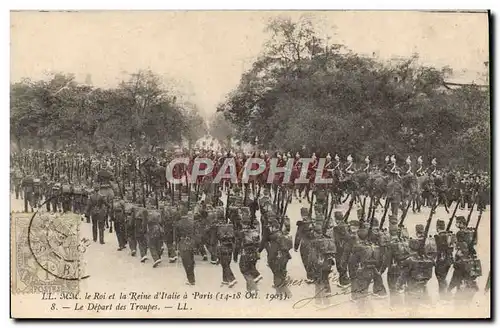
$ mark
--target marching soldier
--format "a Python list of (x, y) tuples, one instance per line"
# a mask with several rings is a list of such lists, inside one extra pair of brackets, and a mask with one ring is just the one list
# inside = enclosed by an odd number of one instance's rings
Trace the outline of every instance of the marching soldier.
[(217, 226), (217, 253), (222, 269), (222, 285), (228, 285), (231, 289), (237, 282), (230, 266), (233, 253), (233, 249), (235, 241), (235, 233), (234, 228), (240, 224), (238, 209), (235, 207), (229, 209), (230, 213), (229, 215), (230, 219), (233, 223), (228, 223), (225, 219), (219, 222)]
[(385, 233), (379, 230), (379, 222), (376, 218), (372, 218), (368, 223), (372, 226), (369, 230), (369, 241), (375, 249), (378, 248), (380, 253), (380, 260), (376, 265), (374, 274), (373, 279), (373, 295), (379, 298), (383, 298), (387, 296), (387, 292), (385, 287), (383, 283), (382, 275), (388, 267), (385, 264), (385, 259), (387, 255), (388, 241)]
[(92, 228), (93, 238), (94, 242), (97, 242), (98, 236), (100, 244), (104, 244), (104, 235), (105, 221), (108, 214), (108, 210), (104, 198), (100, 196), (98, 192), (99, 188), (97, 185), (94, 189), (94, 192), (91, 196), (88, 203), (86, 213), (86, 217), (89, 218), (90, 216), (92, 223)]
[(194, 237), (194, 219), (187, 214), (188, 213), (184, 214), (186, 210), (181, 210), (181, 219), (174, 224), (175, 234), (178, 241), (178, 246), (183, 266), (186, 273), (187, 279), (186, 285), (193, 286), (195, 285), (195, 276), (194, 269), (195, 265), (194, 256), (194, 250), (195, 246)]
[(334, 231), (334, 238), (336, 246), (335, 261), (337, 270), (339, 275), (338, 286), (342, 288), (348, 287), (350, 283), (349, 277), (347, 273), (348, 269), (346, 261), (342, 261), (342, 257), (345, 251), (346, 245), (349, 241), (349, 229), (348, 225), (344, 221), (344, 216), (341, 211), (335, 211), (334, 213), (335, 225), (333, 229)]
[(73, 189), (70, 183), (69, 182), (67, 177), (63, 177), (63, 181), (61, 188), (62, 193), (61, 194), (61, 198), (62, 210), (64, 213), (70, 211), (71, 209), (72, 197)]
[(389, 218), (389, 233), (390, 237), (389, 246), (385, 257), (386, 265), (388, 269), (387, 277), (387, 281), (390, 293), (390, 303), (392, 307), (401, 303), (400, 292), (398, 289), (397, 282), (402, 273), (402, 263), (410, 254), (405, 241), (400, 234), (400, 231), (398, 227), (398, 218), (391, 215)]
[(263, 236), (263, 240), (259, 249), (259, 254), (263, 249), (263, 245), (268, 245), (268, 264), (273, 274), (273, 286), (275, 289), (277, 294), (291, 297), (291, 293), (286, 282), (287, 272), (286, 268), (288, 262), (291, 258), (289, 251), (293, 248), (293, 243), (290, 237), (283, 233), (280, 229), (280, 225), (274, 213), (269, 213), (270, 217), (268, 222), (269, 234)]
[(309, 220), (308, 215), (309, 209), (303, 206), (300, 211), (301, 216), (302, 220), (297, 221), (297, 228), (294, 243), (294, 251), (296, 252), (300, 249), (300, 253), (302, 262), (306, 271), (307, 283), (312, 283), (314, 280), (314, 274), (312, 266), (311, 255), (311, 251), (313, 236), (312, 229), (313, 229), (311, 220)]
[(144, 263), (148, 260), (147, 253), (148, 248), (147, 237), (147, 221), (148, 213), (146, 208), (142, 207), (135, 207), (134, 210), (135, 232), (135, 238), (137, 242), (141, 259), (139, 262)]
[(116, 201), (113, 206), (113, 209), (111, 217), (111, 221), (113, 222), (118, 242), (118, 252), (126, 248), (127, 241), (126, 230), (126, 218), (125, 207), (125, 203), (122, 199), (122, 201)]
[(481, 261), (477, 259), (475, 255), (471, 254), (467, 243), (463, 242), (457, 242), (457, 251), (455, 256), (454, 271), (452, 279), (454, 283), (453, 286), (450, 282), (450, 287), (457, 287), (456, 299), (466, 305), (470, 304), (474, 295), (479, 289), (476, 279), (482, 275)]
[(446, 293), (447, 287), (447, 283), (446, 278), (453, 262), (453, 252), (455, 241), (455, 237), (452, 232), (446, 231), (445, 222), (446, 221), (438, 219), (436, 225), (436, 229), (437, 233), (434, 237), (436, 243), (437, 249), (437, 254), (435, 270), (435, 274), (438, 281), (440, 294), (442, 297)]
[(258, 251), (260, 243), (260, 237), (259, 230), (257, 226), (257, 221), (252, 220), (250, 216), (242, 215), (241, 228), (237, 233), (236, 244), (235, 250), (233, 256), (233, 260), (237, 263), (239, 255), (239, 268), (246, 281), (246, 289), (250, 292), (256, 292), (258, 289), (257, 284), (262, 278), (261, 273), (256, 269), (256, 264), (260, 256)]
[(374, 281), (376, 275), (381, 275), (377, 269), (382, 262), (382, 254), (379, 246), (373, 245), (369, 239), (369, 230), (367, 226), (363, 224), (356, 233), (360, 241), (352, 248), (352, 253), (349, 259), (350, 265), (353, 269), (354, 274), (351, 278), (351, 294), (352, 300), (356, 302), (361, 310), (370, 310), (366, 301), (370, 284)]
[(153, 261), (153, 268), (156, 268), (161, 262), (161, 258), (163, 251), (163, 247), (162, 249), (164, 231), (161, 225), (161, 213), (157, 210), (147, 210), (147, 233), (148, 247), (150, 251)]
[(432, 270), (434, 266), (433, 260), (426, 254), (425, 247), (422, 243), (423, 239), (410, 239), (408, 242), (409, 249), (414, 252), (406, 259), (402, 263), (402, 272), (397, 283), (398, 289), (404, 288), (406, 295), (406, 304), (411, 307), (428, 303), (429, 299), (427, 289), (427, 283), (432, 277)]
[[(331, 288), (329, 278), (332, 271), (332, 267), (335, 263), (334, 257), (335, 259), (336, 249), (334, 239), (322, 237), (312, 240), (311, 255), (312, 268), (314, 273), (315, 295), (316, 303), (325, 304), (329, 304), (329, 298), (331, 295)], [(318, 232), (321, 232), (322, 227), (318, 226)]]
[(23, 190), (24, 196), (24, 211), (28, 213), (28, 204), (31, 208), (31, 212), (33, 212), (34, 185), (34, 181), (33, 177), (29, 176), (27, 176), (21, 181), (21, 186)]
[(59, 183), (55, 183), (53, 184), (52, 185), (51, 199), (52, 211), (55, 213), (59, 212), (61, 208), (60, 204), (61, 192), (61, 184)]
[[(133, 204), (127, 203), (125, 205), (126, 227), (126, 231), (127, 241), (131, 252), (131, 256), (136, 256), (137, 248), (137, 240), (135, 234), (135, 229), (136, 231), (135, 224), (135, 209)], [(115, 225), (115, 229), (116, 231), (116, 227)]]

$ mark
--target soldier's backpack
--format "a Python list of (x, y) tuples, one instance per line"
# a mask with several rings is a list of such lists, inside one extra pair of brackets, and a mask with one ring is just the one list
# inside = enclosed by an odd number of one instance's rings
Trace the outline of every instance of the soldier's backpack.
[(217, 227), (217, 238), (221, 241), (227, 241), (232, 239), (233, 237), (234, 239), (234, 228), (232, 224), (219, 224)]
[(379, 244), (381, 247), (385, 247), (389, 246), (390, 242), (390, 235), (386, 232), (388, 231), (381, 231), (378, 236), (379, 242)]
[(40, 186), (41, 184), (41, 183), (40, 179), (36, 178), (32, 180), (34, 181), (33, 182), (34, 186)]
[(250, 224), (251, 220), (251, 216), (250, 209), (249, 207), (242, 207), (241, 209), (240, 207), (241, 220), (242, 224), (246, 224), (246, 225)]
[(457, 232), (456, 237), (457, 242), (465, 242), (469, 247), (473, 244), (474, 238), (474, 230), (472, 229), (466, 229)]
[(84, 193), (84, 192), (83, 188), (79, 187), (75, 187), (73, 193), (76, 195), (83, 195)]
[(472, 258), (468, 259), (462, 260), (464, 271), (467, 276), (471, 279), (475, 279), (481, 276), (482, 276), (482, 267), (480, 259)]
[(61, 189), (61, 184), (59, 183), (55, 183), (52, 188), (53, 190), (58, 191)]
[(425, 257), (419, 257), (413, 260), (413, 264), (410, 270), (410, 277), (414, 280), (421, 282), (426, 282), (432, 278), (432, 275), (434, 264), (432, 260), (424, 256)]
[(161, 213), (157, 210), (149, 210), (148, 213), (148, 223), (159, 224), (160, 224), (161, 220)]
[(397, 263), (393, 263), (391, 264), (396, 264), (404, 260), (410, 255), (410, 252), (406, 244), (398, 238), (397, 237), (391, 239), (389, 245), (392, 255), (393, 253), (393, 258)]
[(279, 234), (277, 238), (277, 240), (278, 246), (281, 251), (285, 251), (285, 252), (290, 250), (293, 248), (293, 244), (292, 237), (289, 235)]
[(452, 234), (448, 233), (444, 232), (446, 233), (440, 233), (434, 236), (435, 242), (436, 242), (436, 246), (438, 251), (441, 252), (447, 251), (453, 248), (454, 241), (454, 237)]
[(68, 184), (63, 184), (62, 187), (62, 192), (65, 194), (71, 193), (71, 186)]
[(260, 235), (258, 229), (246, 229), (244, 230), (243, 231), (243, 246), (258, 246), (260, 242)]
[(426, 241), (424, 249), (425, 250), (425, 254), (429, 256), (434, 259), (436, 258), (437, 254), (437, 249), (436, 242), (434, 238), (427, 238)]
[(329, 238), (320, 238), (318, 239), (314, 239), (312, 242), (313, 247), (317, 249), (319, 253), (324, 254), (335, 254), (336, 252), (336, 247), (335, 242), (333, 239)]
[(409, 238), (409, 234), (407, 228), (403, 226), (404, 227), (400, 227), (400, 235), (399, 235), (401, 239), (407, 239)]
[(125, 214), (128, 216), (132, 215), (133, 211), (133, 205), (129, 203), (125, 203), (124, 210)]
[(361, 245), (357, 246), (357, 252), (358, 250), (361, 254), (361, 261), (363, 265), (368, 266), (376, 266), (380, 264), (382, 257), (382, 253), (380, 248), (378, 245), (370, 244), (359, 244)]

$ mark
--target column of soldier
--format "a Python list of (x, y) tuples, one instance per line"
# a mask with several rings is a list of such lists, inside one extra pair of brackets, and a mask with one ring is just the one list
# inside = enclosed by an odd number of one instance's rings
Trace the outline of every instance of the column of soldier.
[[(129, 247), (131, 256), (136, 256), (138, 247), (140, 261), (145, 263), (150, 252), (154, 268), (161, 264), (165, 245), (169, 262), (176, 262), (179, 255), (186, 274), (188, 285), (195, 285), (194, 254), (200, 254), (205, 262), (210, 254), (210, 263), (222, 266), (222, 284), (233, 288), (237, 281), (231, 267), (231, 259), (238, 263), (248, 291), (256, 292), (262, 276), (255, 266), (263, 249), (267, 252), (267, 263), (273, 274), (273, 286), (279, 295), (291, 296), (287, 266), (292, 248), (299, 253), (306, 272), (307, 283), (316, 285), (315, 301), (327, 305), (333, 295), (330, 285), (333, 267), (337, 269), (339, 287), (348, 292), (361, 309), (367, 309), (367, 298), (383, 298), (388, 295), (381, 276), (386, 270), (391, 304), (419, 305), (428, 303), (427, 284), (434, 270), (438, 282), (440, 295), (446, 300), (456, 288), (455, 298), (469, 302), (478, 289), (476, 281), (482, 275), (481, 263), (476, 254), (477, 230), (486, 202), (478, 195), (488, 185), (485, 173), (455, 172), (453, 186), (448, 183), (443, 170), (438, 170), (436, 158), (426, 170), (419, 156), (417, 170), (413, 172), (411, 159), (407, 158), (405, 167), (398, 167), (394, 156), (386, 158), (386, 163), (380, 167), (373, 166), (367, 156), (364, 167), (357, 169), (350, 154), (344, 166), (337, 154), (334, 159), (327, 155), (323, 175), (337, 177), (340, 188), (329, 185), (314, 185), (314, 178), (318, 171), (316, 155), (308, 168), (307, 177), (311, 183), (298, 191), (293, 184), (283, 184), (280, 176), (270, 184), (265, 183), (270, 166), (251, 184), (232, 184), (226, 181), (216, 186), (202, 176), (195, 184), (171, 185), (157, 174), (169, 158), (185, 155), (180, 153), (158, 156), (138, 156), (133, 150), (116, 157), (112, 155), (84, 157), (80, 154), (56, 153), (27, 150), (13, 155), (13, 188), (17, 197), (24, 195), (26, 210), (39, 207), (43, 195), (47, 211), (72, 211), (82, 214), (92, 223), (93, 239), (103, 244), (105, 227), (115, 228), (119, 252)], [(226, 157), (235, 157), (239, 172), (246, 157), (262, 157), (268, 165), (271, 156), (279, 159), (278, 166), (283, 166), (291, 154), (261, 152), (251, 154), (217, 153), (213, 151), (196, 151), (193, 157), (210, 157), (217, 163)], [(416, 225), (414, 238), (410, 238), (404, 223), (411, 203), (417, 204), (417, 211), (425, 202), (431, 209), (426, 225)], [(438, 205), (451, 206), (446, 196), (456, 186), (460, 192), (449, 221), (436, 220), (436, 236), (428, 238), (431, 221)], [(309, 199), (309, 207), (301, 208), (294, 242), (290, 234), (290, 220), (286, 213), (293, 194)], [(385, 194), (377, 194), (359, 183), (367, 175), (372, 182), (381, 179), (387, 183)], [(419, 196), (413, 199), (411, 188), (402, 183), (409, 177), (426, 181), (424, 190), (418, 190)], [(332, 211), (341, 201), (342, 194), (348, 194), (350, 201), (346, 212)], [(480, 213), (475, 227), (469, 227), (475, 204)], [(470, 210), (468, 216), (455, 216), (458, 208), (467, 205)], [(190, 166), (178, 168), (174, 173), (178, 178), (186, 176)], [(354, 203), (358, 201), (357, 220), (348, 220)], [(298, 152), (295, 157), (294, 173), (301, 171)], [(449, 285), (445, 279), (452, 266), (454, 270)], [(378, 205), (383, 208), (379, 221), (376, 217)], [(450, 231), (454, 220), (458, 229), (456, 233)], [(389, 223), (388, 228), (383, 227), (387, 215)], [(225, 189), (226, 199), (221, 197)]]

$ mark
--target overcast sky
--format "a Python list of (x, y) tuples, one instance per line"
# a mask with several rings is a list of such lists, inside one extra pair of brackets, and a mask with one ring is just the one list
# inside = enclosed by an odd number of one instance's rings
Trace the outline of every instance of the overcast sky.
[[(11, 14), (11, 81), (17, 81), (22, 77), (43, 78), (47, 72), (61, 72), (74, 73), (78, 81), (84, 82), (88, 73), (91, 77), (92, 83), (97, 86), (113, 86), (126, 77), (125, 73), (149, 68), (169, 81), (174, 81), (207, 116), (215, 112), (217, 104), (237, 85), (243, 71), (249, 68), (252, 62), (262, 49), (267, 37), (264, 31), (267, 20), (273, 16), (282, 15), (297, 18), (305, 12), (253, 12), (249, 11), (233, 12), (170, 12), (160, 11), (140, 12), (117, 12), (43, 13), (27, 12)], [(417, 51), (423, 63), (438, 66), (448, 65), (455, 70), (455, 79), (461, 82), (484, 82), (477, 77), (486, 70), (482, 64), (488, 60), (488, 22), (486, 14), (427, 13), (421, 12), (360, 12), (323, 11), (307, 13), (321, 30), (321, 34), (332, 36), (332, 42), (342, 43), (354, 51), (367, 54), (375, 53), (384, 60), (396, 56), (408, 56)]]

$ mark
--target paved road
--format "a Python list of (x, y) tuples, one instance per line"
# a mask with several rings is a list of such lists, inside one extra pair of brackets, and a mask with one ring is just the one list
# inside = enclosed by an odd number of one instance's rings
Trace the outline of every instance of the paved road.
[[(186, 286), (184, 269), (179, 262), (172, 264), (165, 260), (158, 268), (152, 268), (152, 260), (141, 264), (138, 257), (131, 257), (129, 250), (118, 252), (115, 234), (106, 233), (105, 238), (106, 244), (92, 243), (85, 253), (86, 271), (91, 277), (82, 281), (80, 286), (81, 292), (105, 292), (109, 295), (113, 292), (129, 293), (134, 292), (154, 293), (158, 292), (177, 293), (181, 296), (180, 300), (160, 300), (161, 308), (148, 313), (145, 308), (126, 313), (130, 317), (218, 317), (230, 314), (234, 317), (357, 317), (364, 316), (387, 317), (461, 317), (465, 316), (486, 317), (490, 314), (489, 296), (479, 292), (472, 303), (463, 307), (450, 302), (441, 301), (437, 292), (437, 281), (434, 277), (428, 285), (432, 301), (429, 307), (421, 309), (391, 308), (388, 299), (378, 299), (370, 300), (374, 310), (363, 313), (359, 311), (357, 305), (351, 302), (349, 295), (342, 295), (342, 290), (332, 283), (333, 293), (339, 293), (331, 299), (331, 303), (336, 305), (327, 308), (321, 307), (313, 302), (302, 301), (303, 308), (298, 309), (297, 301), (314, 297), (314, 286), (300, 282), (306, 277), (299, 253), (292, 252), (292, 258), (288, 265), (288, 275), (297, 282), (291, 288), (293, 295), (291, 300), (271, 300), (274, 294), (272, 286), (272, 273), (268, 267), (264, 252), (257, 266), (264, 278), (259, 284), (260, 291), (257, 299), (245, 299), (246, 291), (244, 279), (236, 262), (231, 265), (239, 283), (233, 288), (221, 287), (222, 273), (221, 267), (203, 261), (197, 256), (195, 269), (196, 279), (196, 286)], [(490, 212), (488, 209), (483, 215), (479, 230), (478, 252), (483, 266), (483, 276), (478, 279), (479, 286), (483, 289), (490, 269)], [(410, 235), (414, 235), (414, 224), (425, 224), (430, 209), (424, 208), (422, 213), (416, 214), (410, 212), (407, 219)], [(295, 234), (296, 227), (295, 223), (300, 217), (300, 208), (308, 205), (295, 201), (287, 207), (292, 224), (292, 234)], [(432, 223), (431, 234), (435, 231), (436, 218), (443, 218), (447, 221), (449, 216), (443, 208), (439, 208)], [(91, 225), (82, 221), (81, 236), (92, 240)], [(23, 207), (22, 201), (11, 196), (11, 206), (13, 211), (20, 211)], [(113, 312), (101, 311), (93, 316), (123, 316), (125, 312)], [(231, 300), (216, 300), (217, 292), (233, 296)], [(178, 306), (184, 309), (182, 296), (187, 293), (186, 310), (177, 310)], [(467, 211), (458, 210), (457, 215), (467, 215)], [(138, 300), (137, 304), (146, 304), (152, 301)], [(474, 225), (477, 218), (477, 211), (471, 220)], [(347, 204), (339, 206), (339, 210), (346, 210)], [(356, 218), (354, 208), (350, 219)], [(132, 300), (122, 300), (126, 304)], [(452, 277), (450, 269), (448, 280)]]

